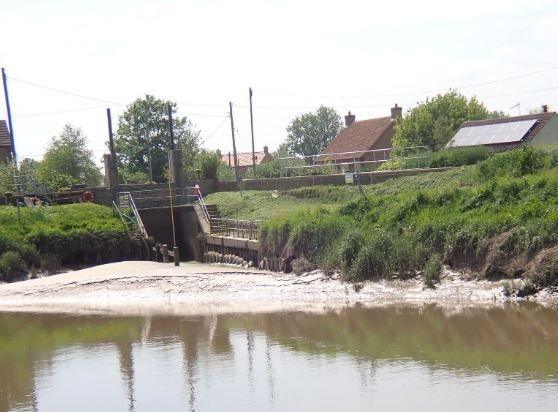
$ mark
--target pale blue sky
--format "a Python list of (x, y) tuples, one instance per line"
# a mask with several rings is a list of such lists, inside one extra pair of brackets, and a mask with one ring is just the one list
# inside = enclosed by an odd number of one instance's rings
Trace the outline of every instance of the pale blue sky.
[[(10, 83), (18, 156), (40, 156), (50, 139), (68, 122), (83, 128), (98, 159), (102, 154), (107, 133), (104, 108), (110, 105), (116, 117), (134, 99), (146, 93), (178, 101), (181, 114), (187, 114), (202, 131), (206, 147), (227, 151), (231, 148), (227, 106), (231, 99), (235, 105), (239, 150), (249, 150), (248, 86), (254, 89), (256, 146), (276, 148), (286, 135), (285, 128), (292, 117), (323, 104), (332, 105), (343, 115), (350, 109), (360, 119), (389, 115), (389, 109), (395, 102), (407, 109), (436, 91), (454, 87), (483, 101), (490, 109), (507, 111), (519, 101), (523, 113), (544, 103), (558, 109), (558, 0), (547, 0), (391, 1), (368, 1), (214, 0), (30, 1), (0, 0), (0, 63), (14, 79)], [(112, 102), (108, 103), (72, 97), (21, 83), (15, 78)], [(6, 117), (2, 98), (0, 118)], [(504, 78), (509, 80), (479, 84)], [(527, 76), (507, 78), (537, 72)]]

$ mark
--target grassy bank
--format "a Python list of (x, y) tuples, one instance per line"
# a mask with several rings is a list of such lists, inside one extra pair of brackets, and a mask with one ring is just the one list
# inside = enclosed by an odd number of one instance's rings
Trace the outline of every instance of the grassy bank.
[[(456, 269), (469, 270), (482, 278), (526, 277), (534, 289), (557, 283), (558, 263), (558, 158), (556, 150), (542, 150), (527, 148), (498, 154), (477, 164), (445, 172), (395, 179), (365, 188), (363, 197), (355, 187), (309, 187), (282, 192), (277, 200), (268, 192), (250, 193), (253, 205), (244, 210), (230, 194), (223, 209), (230, 216), (249, 218), (255, 216), (269, 219), (261, 225), (261, 248), (264, 255), (282, 256), (287, 268), (306, 268), (340, 269), (349, 280), (414, 277), (421, 272), (432, 286), (437, 282), (442, 262)], [(223, 194), (216, 194), (215, 204)]]
[(110, 208), (93, 204), (74, 204), (68, 205), (29, 208), (25, 207), (20, 208), (21, 224), (16, 207), (0, 207), (0, 281), (9, 281), (19, 277), (28, 272), (43, 271), (53, 271), (64, 265), (101, 263), (122, 259), (134, 255), (140, 243), (133, 239), (119, 218), (114, 216)]

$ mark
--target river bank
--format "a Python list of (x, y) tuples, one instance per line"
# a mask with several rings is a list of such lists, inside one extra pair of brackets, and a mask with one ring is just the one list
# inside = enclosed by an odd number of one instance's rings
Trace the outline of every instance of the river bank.
[[(356, 285), (344, 282), (337, 276), (328, 276), (318, 270), (300, 275), (268, 272), (226, 265), (191, 263), (184, 263), (177, 267), (167, 264), (142, 261), (129, 261), (108, 264), (38, 279), (0, 285), (0, 311), (109, 312), (132, 314), (175, 314), (196, 315), (221, 313), (264, 312), (299, 310), (311, 311), (340, 308), (359, 304), (372, 306), (399, 303), (422, 305), (433, 303), (443, 305), (501, 305), (518, 300), (506, 297), (504, 293), (504, 281), (472, 281), (457, 273), (445, 270), (440, 283), (435, 289), (425, 288), (421, 279), (365, 282)], [(558, 294), (543, 290), (527, 299), (545, 305), (558, 305)]]

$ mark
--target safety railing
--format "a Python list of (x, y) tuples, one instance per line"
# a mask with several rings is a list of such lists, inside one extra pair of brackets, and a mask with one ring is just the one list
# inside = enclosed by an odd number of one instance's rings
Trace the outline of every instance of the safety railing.
[(278, 158), (281, 175), (292, 175), (293, 171), (299, 170), (320, 169), (320, 174), (339, 173), (339, 169), (367, 169), (376, 170), (383, 164), (390, 161), (397, 161), (396, 167), (401, 168), (418, 168), (422, 166), (426, 166), (427, 161), (421, 162), (429, 158), (429, 152), (427, 146), (411, 146), (400, 148), (388, 148), (369, 150), (340, 152), (332, 153), (324, 153), (308, 156), (291, 156)]
[(211, 218), (206, 205), (202, 194), (199, 185), (195, 185), (197, 186), (194, 186), (194, 192), (197, 197), (198, 203), (202, 210), (207, 222), (211, 224)]
[[(172, 203), (173, 206), (178, 206), (192, 204), (198, 199), (198, 195), (195, 192), (195, 187), (187, 187), (183, 188), (171, 188), (171, 190), (164, 188), (154, 189), (138, 190), (133, 192), (133, 197), (138, 209), (142, 209), (160, 207), (168, 207)], [(119, 192), (119, 194), (128, 194), (132, 192)]]
[(136, 223), (140, 232), (145, 239), (148, 236), (137, 207), (134, 198), (130, 192), (119, 192), (117, 200), (119, 204), (113, 203), (117, 210), (122, 220), (124, 221), (124, 212), (128, 209), (132, 212), (132, 216), (131, 220)]
[(211, 234), (220, 235), (228, 237), (232, 237), (253, 240), (258, 240), (258, 229), (259, 221), (257, 220), (252, 221), (248, 220), (244, 220), (223, 218), (212, 218), (210, 222), (211, 230)]

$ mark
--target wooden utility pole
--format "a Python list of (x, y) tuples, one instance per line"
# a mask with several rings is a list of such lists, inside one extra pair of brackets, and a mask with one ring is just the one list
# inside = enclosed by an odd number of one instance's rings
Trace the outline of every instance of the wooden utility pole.
[(238, 165), (237, 153), (235, 139), (234, 123), (232, 107), (232, 102), (229, 102), (229, 109), (230, 119), (231, 129), (233, 148), (234, 163), (235, 177), (238, 185), (239, 180)]
[(173, 125), (172, 112), (172, 105), (168, 103), (168, 119), (169, 123), (170, 141), (170, 150), (175, 150), (174, 133)]
[(256, 161), (255, 150), (254, 135), (253, 116), (252, 99), (253, 95), (252, 90), (253, 89), (249, 88), (249, 101), (250, 115), (251, 129), (252, 151), (253, 174), (254, 180), (256, 177)]
[(148, 113), (144, 113), (144, 118), (145, 136), (147, 147), (148, 164), (148, 168), (150, 183), (154, 182), (153, 181), (153, 170), (152, 166), (151, 145), (151, 141), (149, 129), (149, 122)]
[(109, 142), (109, 146), (111, 157), (111, 168), (114, 174), (115, 181), (116, 185), (118, 181), (118, 170), (116, 154), (114, 143), (112, 125), (112, 121), (111, 112), (110, 108), (107, 108), (107, 118), (108, 126)]
[(7, 117), (10, 135), (11, 152), (12, 160), (17, 168), (17, 157), (15, 148), (13, 127), (10, 102), (9, 99), (9, 95), (7, 85), (7, 78), (5, 68), (0, 69), (2, 73), (2, 77), (4, 92), (5, 101), (7, 113)]

